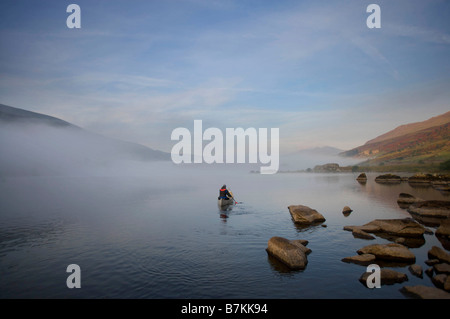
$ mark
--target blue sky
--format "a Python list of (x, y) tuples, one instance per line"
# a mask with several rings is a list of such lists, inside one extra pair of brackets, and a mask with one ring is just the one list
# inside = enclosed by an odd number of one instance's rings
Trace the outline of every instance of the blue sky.
[[(192, 128), (194, 119), (202, 119), (204, 127), (254, 127), (279, 128), (281, 152), (288, 152), (311, 147), (330, 145), (343, 149), (350, 149), (402, 124), (424, 120), (450, 110), (450, 3), (446, 1), (360, 1), (227, 1), (223, 0), (147, 1), (42, 1), (8, 0), (0, 2), (0, 103), (56, 116), (95, 132), (169, 151), (174, 144), (170, 139), (171, 131), (177, 127)], [(69, 29), (66, 25), (66, 8), (72, 2), (81, 7), (81, 29)], [(381, 7), (381, 29), (368, 29), (366, 7), (373, 2)]]

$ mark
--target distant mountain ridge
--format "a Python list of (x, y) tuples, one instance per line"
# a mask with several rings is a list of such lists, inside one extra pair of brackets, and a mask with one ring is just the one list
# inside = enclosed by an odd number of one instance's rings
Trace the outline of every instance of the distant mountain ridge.
[(341, 153), (342, 156), (359, 158), (366, 160), (365, 164), (371, 165), (388, 164), (412, 164), (416, 163), (421, 164), (431, 164), (440, 163), (450, 158), (450, 111), (441, 115), (436, 116), (424, 121), (402, 125), (365, 143), (365, 144)]

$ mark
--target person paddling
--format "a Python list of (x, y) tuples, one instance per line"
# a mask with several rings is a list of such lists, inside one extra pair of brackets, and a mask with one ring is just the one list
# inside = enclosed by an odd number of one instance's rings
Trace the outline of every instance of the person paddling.
[(219, 195), (219, 199), (228, 199), (233, 197), (231, 193), (230, 193), (226, 187), (225, 183), (220, 190)]

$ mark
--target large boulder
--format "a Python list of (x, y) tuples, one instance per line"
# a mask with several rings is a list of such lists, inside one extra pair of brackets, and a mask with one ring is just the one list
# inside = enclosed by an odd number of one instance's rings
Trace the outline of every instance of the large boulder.
[(414, 220), (410, 218), (406, 218), (402, 219), (377, 219), (365, 224), (361, 226), (345, 226), (344, 230), (355, 232), (355, 230), (361, 231), (367, 233), (384, 233), (390, 235), (402, 237), (422, 237), (425, 232), (425, 228)]
[(294, 222), (298, 224), (307, 225), (313, 224), (320, 223), (324, 222), (326, 220), (323, 215), (316, 211), (316, 210), (304, 205), (290, 205), (292, 206), (287, 206)]
[(391, 243), (389, 244), (375, 244), (364, 247), (358, 250), (358, 254), (371, 254), (376, 256), (376, 259), (387, 261), (391, 261), (405, 263), (415, 263), (415, 255), (406, 247), (400, 244)]
[(268, 244), (266, 251), (271, 255), (291, 269), (294, 270), (300, 270), (306, 268), (307, 262), (307, 253), (311, 252), (298, 241), (291, 241), (285, 238), (276, 236), (269, 239)]
[(416, 285), (418, 286), (405, 286), (400, 290), (404, 295), (416, 298), (427, 299), (450, 299), (450, 293), (444, 291), (444, 290), (434, 287), (425, 286), (421, 285)]

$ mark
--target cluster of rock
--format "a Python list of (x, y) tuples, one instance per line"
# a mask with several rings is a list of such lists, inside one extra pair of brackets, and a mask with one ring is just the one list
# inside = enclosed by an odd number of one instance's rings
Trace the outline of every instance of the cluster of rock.
[(339, 164), (335, 163), (326, 163), (328, 164), (320, 165), (316, 165), (313, 170), (314, 172), (321, 173), (330, 173), (347, 172), (351, 172), (351, 167), (341, 167)]
[[(423, 271), (422, 266), (416, 264), (416, 257), (406, 245), (395, 243), (390, 243), (386, 244), (374, 244), (363, 247), (357, 251), (357, 255), (343, 258), (342, 262), (351, 263), (367, 266), (373, 264), (385, 266), (393, 265), (397, 266), (402, 265), (410, 265), (408, 268), (412, 275), (423, 278)], [(425, 263), (430, 266), (425, 272), (430, 278), (435, 287), (417, 286), (406, 286), (401, 289), (403, 294), (424, 298), (443, 298), (450, 299), (450, 255), (442, 249), (434, 245), (428, 252), (428, 259)], [(386, 220), (376, 220), (365, 225), (361, 226), (347, 226), (343, 228), (347, 230), (363, 229), (369, 232), (395, 234), (414, 237), (422, 236), (425, 231), (423, 227), (414, 221), (409, 219), (403, 220), (392, 220), (393, 226), (387, 226), (392, 221)], [(380, 274), (382, 285), (391, 285), (397, 283), (401, 283), (408, 280), (408, 276), (401, 272), (386, 268), (382, 268)], [(361, 283), (365, 284), (370, 273), (364, 272), (359, 279)], [(402, 223), (406, 227), (399, 227)]]
[[(426, 201), (405, 193), (400, 193), (397, 202), (399, 206), (408, 210), (414, 218), (392, 219), (376, 219), (361, 226), (345, 226), (344, 230), (351, 231), (355, 238), (371, 240), (377, 236), (392, 241), (391, 243), (367, 245), (358, 250), (356, 255), (343, 258), (343, 262), (368, 266), (374, 264), (381, 266), (380, 279), (382, 285), (390, 285), (407, 281), (408, 275), (385, 267), (407, 266), (412, 275), (422, 278), (424, 272), (421, 265), (416, 264), (416, 257), (409, 248), (419, 247), (425, 243), (424, 234), (434, 234), (431, 230), (422, 225), (421, 221), (418, 217), (431, 217), (439, 219), (435, 233), (437, 237), (450, 239), (450, 201)], [(423, 285), (405, 286), (401, 289), (402, 293), (409, 296), (424, 298), (450, 299), (450, 254), (434, 245), (428, 252), (428, 259), (425, 263), (430, 267), (424, 271), (430, 278), (435, 287), (431, 287)], [(308, 240), (290, 240), (280, 237), (271, 237), (268, 242), (267, 253), (292, 270), (302, 270), (306, 268), (308, 261), (307, 256), (311, 253), (311, 249), (307, 248)], [(290, 205), (288, 209), (294, 223), (300, 227), (307, 227), (324, 223), (326, 218), (316, 210), (304, 205)], [(376, 179), (377, 182), (386, 183), (397, 183), (405, 181), (404, 177), (390, 174), (386, 174)], [(365, 285), (371, 273), (365, 272), (358, 279)], [(358, 182), (363, 183), (367, 182), (367, 176), (363, 173), (357, 177)], [(342, 212), (347, 217), (352, 211), (351, 207), (345, 206)]]
[(439, 190), (448, 191), (450, 190), (450, 175), (436, 174), (423, 174), (419, 173), (412, 176), (408, 178), (408, 183), (412, 186), (432, 186)]
[[(413, 187), (433, 187), (438, 190), (444, 192), (450, 192), (450, 175), (438, 174), (426, 174), (418, 173), (409, 177), (405, 176), (401, 176), (393, 174), (384, 174), (380, 175), (375, 178), (375, 182), (379, 183), (390, 184), (397, 184), (403, 182), (408, 182), (409, 185)], [(359, 182), (363, 181), (363, 182), (367, 181), (367, 178), (363, 172), (357, 179)]]
[[(269, 239), (267, 250), (268, 254), (275, 258), (290, 269), (295, 270), (301, 270), (305, 269), (308, 262), (307, 255), (311, 253), (311, 249), (307, 248), (308, 241), (304, 240), (289, 240), (285, 238), (276, 236)], [(316, 225), (322, 223), (326, 220), (323, 215), (316, 210), (304, 205), (290, 205), (288, 209), (295, 224), (303, 226)]]
[(414, 219), (427, 226), (437, 227), (435, 234), (445, 246), (450, 248), (450, 201), (436, 200), (423, 200), (412, 195), (404, 193), (401, 193), (397, 200), (398, 205), (409, 212)]

